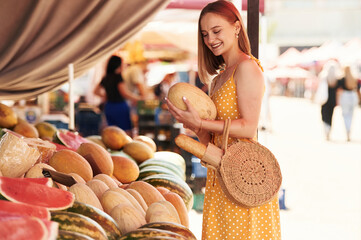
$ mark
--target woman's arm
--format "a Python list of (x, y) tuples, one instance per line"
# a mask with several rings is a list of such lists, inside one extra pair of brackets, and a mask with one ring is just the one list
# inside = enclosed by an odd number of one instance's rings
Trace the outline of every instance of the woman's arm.
[(94, 94), (102, 98), (106, 98), (106, 94), (104, 88), (100, 85), (102, 84), (98, 84), (95, 88), (93, 92)]
[(118, 86), (118, 90), (122, 96), (126, 99), (128, 99), (132, 101), (132, 102), (136, 102), (142, 100), (143, 100), (143, 98), (137, 95), (132, 93), (127, 87), (127, 85), (123, 82), (119, 82), (117, 86)]

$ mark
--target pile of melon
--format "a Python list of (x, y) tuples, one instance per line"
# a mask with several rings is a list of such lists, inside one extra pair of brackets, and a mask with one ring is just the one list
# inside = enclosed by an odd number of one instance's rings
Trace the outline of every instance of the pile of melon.
[[(100, 135), (84, 138), (75, 132), (56, 128), (43, 122), (36, 127), (38, 136), (29, 137), (13, 128), (17, 125), (1, 125), (5, 121), (0, 120), (1, 134), (0, 147), (0, 199), (5, 199), (0, 201), (0, 239), (139, 239), (155, 237), (162, 237), (166, 239), (196, 239), (189, 229), (188, 213), (193, 204), (193, 193), (185, 181), (185, 161), (179, 154), (167, 151), (156, 151), (156, 146), (153, 140), (145, 136), (139, 136), (133, 139), (118, 127), (110, 126), (103, 129)], [(72, 178), (73, 184), (63, 181), (60, 176), (56, 181), (51, 178), (45, 178), (44, 171), (53, 171), (66, 178)], [(12, 124), (16, 121), (12, 116)], [(33, 231), (35, 237), (30, 237)]]

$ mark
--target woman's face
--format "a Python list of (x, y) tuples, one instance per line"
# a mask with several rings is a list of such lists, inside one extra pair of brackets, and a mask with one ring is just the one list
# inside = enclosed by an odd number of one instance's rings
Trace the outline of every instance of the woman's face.
[(201, 22), (201, 32), (205, 45), (212, 51), (215, 56), (221, 55), (229, 51), (238, 46), (238, 40), (235, 36), (236, 32), (236, 26), (230, 23), (223, 17), (217, 14), (211, 13), (207, 13), (202, 17)]

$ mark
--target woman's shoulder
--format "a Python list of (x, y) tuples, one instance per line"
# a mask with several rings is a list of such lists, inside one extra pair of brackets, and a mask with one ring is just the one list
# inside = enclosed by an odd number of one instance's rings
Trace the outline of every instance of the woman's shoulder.
[(235, 70), (235, 76), (241, 78), (241, 79), (250, 77), (254, 78), (258, 78), (263, 79), (263, 75), (262, 70), (258, 63), (254, 60), (250, 58), (242, 61), (239, 63)]

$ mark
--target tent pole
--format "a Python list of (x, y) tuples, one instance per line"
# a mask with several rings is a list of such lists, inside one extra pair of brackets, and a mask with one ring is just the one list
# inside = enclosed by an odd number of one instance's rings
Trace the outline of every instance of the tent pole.
[(257, 58), (258, 58), (259, 37), (259, 0), (247, 0), (247, 29), (251, 47), (252, 55)]
[(75, 130), (75, 122), (74, 115), (75, 117), (74, 110), (74, 96), (73, 89), (74, 71), (74, 67), (72, 63), (68, 65), (68, 69), (69, 85), (69, 95), (68, 110), (69, 119), (68, 128), (70, 130)]

